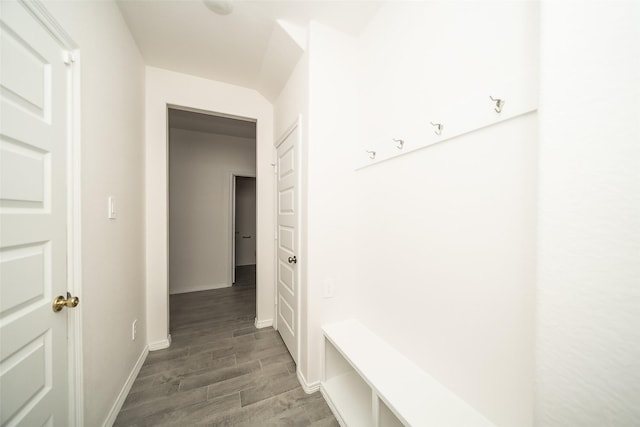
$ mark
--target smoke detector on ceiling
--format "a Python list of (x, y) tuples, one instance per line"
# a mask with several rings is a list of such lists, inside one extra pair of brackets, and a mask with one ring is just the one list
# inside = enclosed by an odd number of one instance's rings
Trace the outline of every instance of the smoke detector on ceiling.
[(222, 15), (227, 15), (231, 13), (234, 9), (234, 5), (233, 1), (229, 0), (202, 0), (206, 7), (217, 14)]

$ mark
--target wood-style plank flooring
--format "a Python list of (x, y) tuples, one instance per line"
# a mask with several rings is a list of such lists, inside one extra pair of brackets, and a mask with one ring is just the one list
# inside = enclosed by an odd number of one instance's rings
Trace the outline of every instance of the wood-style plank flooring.
[(257, 329), (253, 326), (255, 314), (255, 270), (250, 267), (238, 269), (236, 285), (230, 288), (170, 296), (170, 324), (172, 344), (169, 349), (150, 352), (115, 422), (114, 426), (188, 426), (197, 425), (220, 426), (339, 426), (319, 392), (309, 395), (301, 389), (295, 373), (295, 365), (278, 333), (271, 328)]

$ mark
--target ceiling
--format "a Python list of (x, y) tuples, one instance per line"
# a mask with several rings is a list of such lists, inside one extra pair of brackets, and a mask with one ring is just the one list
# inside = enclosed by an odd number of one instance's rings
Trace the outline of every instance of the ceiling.
[(273, 102), (281, 90), (306, 47), (306, 29), (311, 19), (351, 35), (359, 34), (381, 6), (379, 1), (349, 1), (345, 0), (303, 1), (286, 0), (282, 1), (232, 1), (235, 9), (228, 15), (219, 15), (209, 10), (201, 0), (118, 0), (118, 5), (147, 65), (202, 77), (254, 89)]
[(256, 139), (256, 121), (232, 118), (184, 110), (169, 108), (169, 127), (173, 129), (178, 129), (216, 134), (246, 138)]

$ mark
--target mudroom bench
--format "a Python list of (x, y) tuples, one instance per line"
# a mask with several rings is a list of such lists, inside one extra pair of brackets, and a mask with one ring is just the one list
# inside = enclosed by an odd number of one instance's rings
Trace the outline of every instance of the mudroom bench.
[(397, 427), (401, 426), (424, 427), (496, 427), (490, 421), (356, 320), (348, 320), (323, 326), (324, 340), (324, 365), (321, 391), (341, 425), (349, 427)]

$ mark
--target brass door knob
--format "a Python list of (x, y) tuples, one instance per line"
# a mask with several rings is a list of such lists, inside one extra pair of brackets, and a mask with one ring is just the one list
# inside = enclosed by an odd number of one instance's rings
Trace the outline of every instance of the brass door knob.
[(52, 306), (53, 312), (57, 312), (61, 311), (63, 307), (74, 308), (79, 304), (79, 297), (72, 297), (68, 291), (67, 293), (67, 297), (61, 296), (56, 297), (53, 302)]

